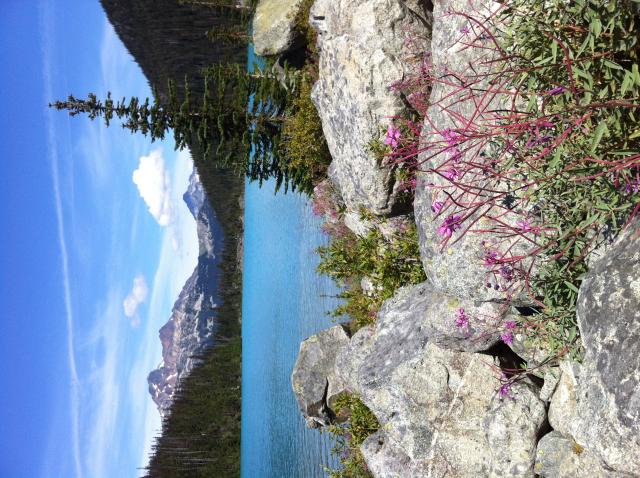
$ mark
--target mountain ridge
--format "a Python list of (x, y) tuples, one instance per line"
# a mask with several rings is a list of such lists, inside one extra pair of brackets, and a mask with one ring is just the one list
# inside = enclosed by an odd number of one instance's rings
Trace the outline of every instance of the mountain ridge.
[(195, 169), (190, 177), (189, 186), (183, 197), (196, 221), (199, 247), (199, 254), (197, 264), (192, 274), (186, 282), (173, 307), (171, 316), (159, 331), (159, 337), (162, 344), (162, 361), (159, 367), (149, 373), (147, 380), (150, 393), (160, 412), (164, 416), (169, 408), (181, 378), (187, 375), (197, 363), (197, 357), (209, 347), (213, 345), (216, 328), (216, 310), (219, 306), (220, 264), (224, 235)]

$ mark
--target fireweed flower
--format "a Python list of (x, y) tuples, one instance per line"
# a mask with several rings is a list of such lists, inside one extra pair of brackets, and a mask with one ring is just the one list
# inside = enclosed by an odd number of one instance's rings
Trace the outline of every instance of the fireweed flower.
[(385, 139), (383, 144), (391, 146), (394, 150), (398, 145), (398, 140), (400, 139), (401, 133), (399, 128), (395, 128), (393, 125), (389, 125)]
[(638, 193), (640, 189), (640, 178), (639, 180), (631, 181), (630, 183), (626, 183), (624, 189), (626, 194), (628, 195)]
[(450, 238), (454, 232), (460, 228), (461, 217), (457, 215), (449, 215), (445, 220), (440, 226), (437, 231), (437, 233), (447, 238)]
[(512, 345), (514, 337), (512, 332), (508, 331), (501, 334), (501, 339), (504, 343), (508, 345)]
[[(513, 397), (511, 393), (511, 384), (508, 382), (502, 384), (498, 391), (499, 396), (500, 400), (504, 400), (502, 399), (507, 398), (513, 399)], [(506, 378), (503, 374), (503, 380), (506, 380)]]
[(559, 86), (557, 87), (547, 91), (546, 94), (548, 96), (554, 96), (562, 93), (566, 91), (566, 88), (562, 87), (563, 86)]
[(514, 277), (513, 269), (510, 267), (506, 265), (502, 265), (499, 270), (500, 274), (505, 281), (509, 282), (513, 281)]
[(455, 131), (449, 128), (446, 128), (439, 133), (444, 138), (447, 143), (448, 147), (445, 151), (448, 151), (456, 146), (460, 141), (459, 139), (461, 135)]
[(483, 265), (487, 266), (491, 266), (497, 264), (499, 261), (498, 252), (490, 249), (486, 249), (485, 252), (484, 260)]
[(516, 328), (516, 322), (512, 320), (507, 320), (509, 321), (505, 321), (504, 325), (506, 330), (512, 330)]
[(450, 180), (454, 181), (459, 179), (459, 174), (458, 170), (454, 167), (452, 167), (443, 173), (444, 177)]
[(467, 328), (469, 325), (469, 318), (466, 314), (464, 309), (463, 308), (459, 308), (456, 312), (456, 318), (455, 323), (456, 327), (461, 328)]
[(526, 219), (524, 219), (516, 222), (516, 226), (521, 230), (524, 232), (531, 232), (533, 231), (533, 227), (531, 225), (530, 221)]
[(437, 201), (433, 203), (432, 202), (431, 209), (434, 214), (438, 214), (442, 209), (444, 205), (444, 203), (440, 201)]

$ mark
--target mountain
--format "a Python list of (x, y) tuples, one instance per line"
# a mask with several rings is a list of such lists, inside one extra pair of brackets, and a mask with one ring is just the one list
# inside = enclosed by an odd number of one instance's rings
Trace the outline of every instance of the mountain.
[(228, 27), (238, 22), (237, 15), (233, 15), (233, 10), (211, 8), (200, 5), (180, 4), (178, 0), (100, 0), (101, 5), (119, 37), (140, 67), (152, 87), (157, 88), (161, 98), (166, 99), (168, 94), (167, 85), (168, 80), (174, 80), (180, 92), (185, 80), (188, 80), (192, 92), (196, 97), (203, 92), (203, 76), (201, 72), (203, 68), (219, 61), (246, 61), (246, 44), (231, 45), (223, 42), (212, 43), (207, 37), (207, 31)]
[(199, 246), (199, 255), (197, 264), (192, 274), (186, 282), (173, 308), (169, 319), (159, 332), (163, 350), (161, 365), (148, 375), (149, 391), (162, 416), (168, 410), (179, 381), (193, 369), (199, 355), (212, 345), (213, 336), (216, 331), (216, 317), (219, 304), (220, 262), (223, 240), (223, 232), (195, 169), (190, 178), (189, 187), (183, 198), (196, 220)]

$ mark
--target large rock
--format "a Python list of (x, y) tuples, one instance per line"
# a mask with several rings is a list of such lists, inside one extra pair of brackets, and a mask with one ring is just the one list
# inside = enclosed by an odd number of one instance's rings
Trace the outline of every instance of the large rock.
[[(496, 153), (472, 140), (463, 143), (465, 127), (480, 132), (496, 110), (505, 109), (508, 97), (498, 95), (480, 98), (488, 87), (488, 79), (480, 80), (476, 79), (491, 72), (491, 48), (469, 47), (467, 43), (474, 41), (476, 32), (463, 33), (472, 23), (464, 14), (475, 17), (499, 8), (498, 3), (475, 0), (434, 0), (432, 43), (431, 47), (434, 75), (443, 81), (434, 81), (421, 139), (423, 151), (420, 156), (420, 167), (414, 204), (421, 256), (427, 277), (439, 289), (452, 295), (482, 300), (504, 300), (506, 288), (515, 289), (514, 280), (518, 281), (518, 275), (509, 267), (501, 272), (501, 264), (485, 263), (486, 259), (493, 261), (492, 255), (513, 257), (527, 254), (534, 246), (518, 234), (505, 238), (505, 226), (515, 227), (523, 218), (523, 211), (511, 210), (502, 205), (495, 207), (484, 206), (474, 209), (476, 205), (499, 191), (506, 192), (510, 185), (484, 178), (478, 169), (465, 173), (465, 160), (476, 164)], [(514, 303), (525, 305), (532, 302), (523, 292), (513, 298)], [(460, 195), (460, 190), (454, 183), (466, 183), (471, 192)], [(465, 81), (474, 87), (475, 95), (458, 84)], [(446, 228), (441, 228), (448, 219), (451, 224), (449, 238)], [(489, 188), (492, 192), (476, 194), (481, 187)], [(530, 239), (534, 239), (533, 233), (520, 232)], [(499, 222), (486, 219), (491, 216), (499, 218)], [(456, 223), (468, 215), (461, 225)], [(485, 156), (475, 157), (478, 152)], [(525, 271), (529, 264), (523, 264)]]
[[(502, 319), (507, 311), (504, 305), (488, 302), (476, 304), (472, 301), (453, 297), (435, 291), (431, 284), (425, 282), (414, 286), (407, 286), (398, 290), (392, 298), (383, 303), (377, 318), (376, 333), (379, 341), (384, 341), (384, 346), (390, 353), (393, 345), (397, 350), (388, 357), (381, 357), (380, 367), (395, 366), (396, 362), (407, 360), (420, 354), (428, 340), (443, 348), (460, 351), (474, 352), (486, 350), (499, 341), (502, 328)], [(463, 310), (464, 316), (462, 327), (455, 324)]]
[[(392, 213), (400, 202), (401, 190), (394, 182), (394, 172), (379, 162), (368, 150), (367, 144), (372, 140), (381, 138), (381, 128), (386, 129), (390, 117), (402, 115), (407, 109), (399, 93), (390, 91), (389, 85), (404, 78), (410, 66), (402, 59), (412, 55), (420, 55), (429, 48), (418, 39), (428, 37), (431, 16), (421, 5), (426, 2), (414, 0), (317, 0), (312, 7), (310, 21), (318, 33), (319, 63), (319, 78), (313, 88), (312, 97), (322, 121), (323, 128), (333, 160), (329, 169), (329, 175), (339, 188), (348, 208), (353, 212), (363, 207), (375, 214), (382, 215)], [(414, 38), (415, 51), (408, 48), (405, 43), (407, 36)]]
[(301, 40), (300, 35), (296, 30), (296, 22), (299, 18), (304, 0), (260, 0), (256, 8), (252, 26), (254, 47), (255, 53), (262, 56), (273, 56), (282, 54), (298, 46)]
[(569, 361), (562, 361), (560, 364), (561, 373), (554, 392), (551, 398), (548, 414), (551, 427), (557, 431), (567, 435), (571, 434), (571, 424), (576, 417), (577, 405), (576, 393), (578, 386), (577, 378), (579, 373), (579, 365)]
[(338, 352), (335, 363), (335, 372), (349, 393), (360, 395), (360, 388), (358, 382), (358, 373), (360, 368), (370, 353), (374, 337), (374, 330), (373, 326), (366, 326), (357, 331), (352, 337), (348, 345), (344, 347)]
[(593, 453), (585, 449), (571, 438), (566, 437), (557, 431), (553, 431), (542, 438), (538, 445), (535, 466), (535, 472), (545, 478), (630, 478), (629, 474), (619, 473), (607, 468)]
[(338, 352), (350, 342), (344, 326), (338, 325), (310, 337), (301, 343), (299, 353), (291, 376), (292, 386), (301, 411), (307, 422), (311, 427), (327, 425), (335, 419), (335, 414), (330, 405), (336, 397), (345, 391), (342, 380), (335, 373), (335, 363)]
[(417, 478), (421, 476), (426, 476), (422, 470), (417, 469), (420, 465), (411, 460), (385, 433), (381, 430), (367, 437), (360, 449), (370, 472), (374, 478)]
[(594, 264), (581, 286), (578, 298), (577, 318), (584, 346), (586, 351), (577, 389), (578, 415), (572, 426), (573, 435), (580, 444), (593, 451), (610, 467), (617, 471), (640, 474), (640, 275), (638, 267), (640, 263), (640, 219), (635, 219), (607, 253)]
[(387, 355), (392, 363), (392, 355), (398, 355), (398, 349), (394, 344), (390, 350), (383, 337), (377, 337), (371, 360), (366, 360), (360, 371), (360, 382), (363, 402), (374, 412), (387, 436), (412, 461), (412, 470), (424, 470), (413, 476), (448, 477), (532, 477), (537, 436), (546, 418), (545, 407), (538, 397), (539, 389), (527, 380), (513, 384), (507, 397), (501, 398), (498, 392), (502, 384), (494, 369), (498, 364), (490, 356), (448, 351), (427, 342), (419, 356), (396, 363), (395, 367), (376, 368), (381, 356)]

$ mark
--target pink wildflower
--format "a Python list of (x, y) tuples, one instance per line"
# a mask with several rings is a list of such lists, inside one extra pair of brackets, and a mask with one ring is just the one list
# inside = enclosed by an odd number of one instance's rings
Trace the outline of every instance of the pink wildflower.
[(485, 253), (483, 265), (488, 266), (492, 266), (498, 263), (499, 261), (498, 252), (494, 250), (489, 249), (485, 249)]
[(455, 131), (449, 128), (446, 128), (440, 133), (442, 137), (446, 140), (448, 145), (450, 146), (454, 146), (458, 144), (460, 135)]
[(501, 340), (506, 344), (508, 345), (512, 345), (514, 337), (512, 332), (504, 332), (501, 336)]
[(440, 226), (437, 231), (437, 233), (447, 238), (450, 238), (454, 232), (460, 228), (461, 217), (457, 215), (456, 216), (450, 215), (445, 220)]
[(469, 325), (469, 318), (466, 314), (464, 309), (463, 308), (459, 308), (456, 312), (456, 318), (455, 323), (456, 327), (461, 328), (467, 328)]
[(531, 225), (530, 221), (526, 219), (524, 219), (516, 222), (516, 226), (524, 232), (531, 232), (533, 231), (533, 227)]
[(504, 325), (507, 330), (512, 330), (516, 328), (516, 322), (512, 320), (507, 320), (509, 321), (505, 321)]
[(558, 86), (546, 92), (546, 95), (549, 96), (554, 96), (562, 93), (566, 91), (566, 89), (562, 86)]
[(512, 268), (506, 265), (502, 265), (499, 270), (500, 274), (505, 281), (510, 282), (514, 279), (514, 273)]
[(638, 193), (640, 189), (640, 180), (636, 180), (625, 184), (625, 192), (627, 195)]
[(442, 209), (444, 205), (444, 203), (440, 201), (436, 201), (431, 205), (431, 209), (433, 213), (438, 214)]
[(513, 397), (511, 393), (511, 383), (507, 382), (501, 385), (498, 392), (500, 400), (504, 400), (502, 399), (507, 398), (513, 399)]
[(401, 133), (399, 128), (395, 128), (393, 125), (389, 125), (384, 142), (385, 145), (390, 145), (394, 150), (398, 145), (398, 140), (400, 139)]
[(454, 167), (452, 167), (443, 173), (444, 177), (450, 180), (454, 181), (459, 179), (459, 174), (458, 170)]

